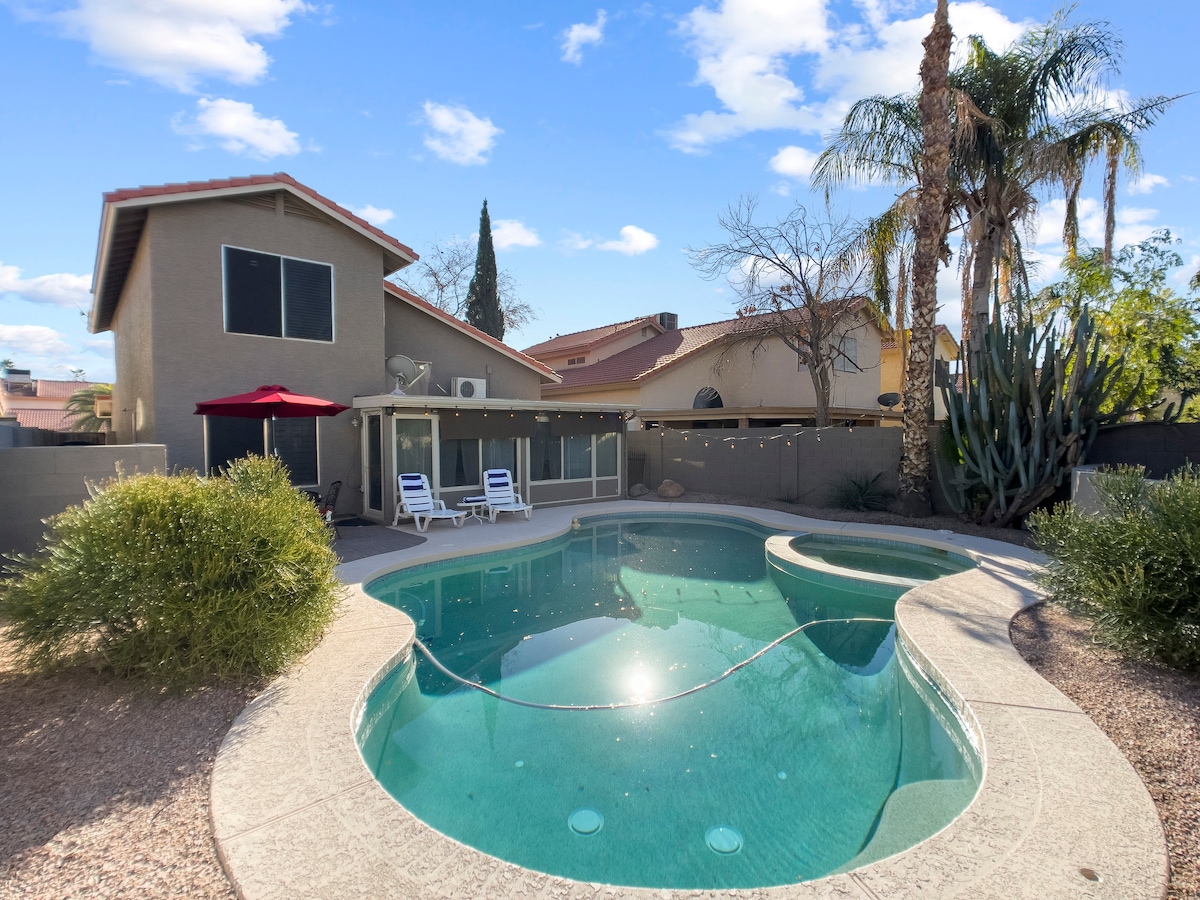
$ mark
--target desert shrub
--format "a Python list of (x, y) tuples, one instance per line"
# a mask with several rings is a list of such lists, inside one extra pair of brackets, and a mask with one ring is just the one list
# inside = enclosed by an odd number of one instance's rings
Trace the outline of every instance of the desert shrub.
[(1200, 472), (1187, 467), (1164, 482), (1147, 484), (1142, 468), (1125, 468), (1097, 478), (1096, 488), (1102, 511), (1098, 516), (1081, 513), (1069, 504), (1059, 504), (1052, 512), (1038, 511), (1030, 516), (1029, 525), (1037, 546), (1052, 558), (1042, 581), (1057, 600), (1094, 620), (1101, 639), (1134, 655), (1154, 658), (1179, 669), (1200, 669)]
[(884, 488), (881, 483), (884, 476), (881, 472), (870, 476), (844, 474), (838, 477), (829, 488), (828, 505), (835, 508), (858, 511), (885, 511), (896, 498), (895, 492)]
[(47, 543), (37, 555), (13, 557), (0, 588), (0, 605), (10, 622), (10, 636), (28, 663), (40, 667), (92, 658), (122, 675), (143, 674), (156, 683), (185, 684), (212, 678), (278, 674), (315, 643), (330, 620), (339, 594), (329, 533), (312, 503), (290, 486), (286, 470), (276, 459), (254, 457), (233, 462), (221, 476), (202, 479), (192, 473), (171, 476), (145, 475), (114, 479), (94, 490), (91, 499), (48, 520)]

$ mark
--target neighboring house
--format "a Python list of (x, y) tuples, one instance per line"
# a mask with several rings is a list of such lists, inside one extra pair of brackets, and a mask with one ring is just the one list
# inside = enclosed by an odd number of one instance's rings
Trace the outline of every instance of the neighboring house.
[[(641, 425), (659, 424), (679, 428), (733, 427), (772, 427), (784, 424), (807, 424), (813, 422), (815, 393), (810, 375), (794, 353), (776, 336), (747, 338), (762, 329), (762, 317), (746, 317), (693, 327), (658, 329), (639, 341), (592, 364), (560, 370), (562, 382), (543, 384), (542, 395), (545, 399), (587, 401), (638, 407)], [(881, 331), (862, 308), (848, 319), (841, 343), (842, 353), (835, 362), (830, 408), (834, 421), (868, 425), (880, 422), (878, 399)], [(661, 319), (651, 317), (562, 337), (526, 350), (544, 362), (548, 353), (561, 353), (565, 342), (572, 353), (589, 346), (586, 336), (603, 335), (612, 329), (627, 336), (631, 325), (641, 335), (642, 322)]]
[[(416, 260), (410, 248), (284, 173), (123, 190), (105, 194), (93, 288), (90, 330), (114, 332), (117, 370), (112, 425), (118, 441), (164, 443), (170, 467), (212, 471), (246, 452), (276, 452), (288, 464), (296, 484), (319, 489), (342, 480), (342, 510), (390, 522), (399, 471), (424, 471), (448, 503), (479, 491), (482, 469), (492, 464), (511, 469), (531, 503), (551, 503), (620, 495), (621, 409), (542, 402), (539, 387), (560, 380), (554, 371), (382, 279)], [(335, 417), (259, 420), (194, 415), (195, 403), (252, 390), (268, 383), (355, 407)], [(399, 396), (384, 361), (397, 353), (430, 364), (425, 376)], [(574, 420), (571, 429), (557, 424), (564, 415)]]
[(38, 428), (50, 431), (71, 432), (76, 417), (66, 411), (67, 401), (77, 391), (94, 387), (100, 383), (71, 380), (32, 379), (28, 370), (13, 369), (5, 371), (3, 378), (3, 398), (0, 402), (0, 406), (7, 416), (15, 417), (19, 425), (26, 428)]
[[(940, 386), (944, 383), (949, 387), (950, 379), (956, 377), (951, 373), (952, 365), (959, 357), (959, 346), (945, 325), (935, 325), (933, 359), (935, 368), (934, 399), (934, 419), (940, 421), (946, 417), (946, 409)], [(904, 390), (901, 349), (894, 333), (881, 343), (882, 363), (880, 369), (880, 396), (892, 393), (903, 395)], [(902, 426), (903, 408), (902, 402), (885, 413), (882, 425)]]
[(655, 315), (645, 316), (623, 322), (559, 336), (522, 351), (558, 371), (571, 367), (590, 365), (634, 346), (665, 331), (677, 328), (677, 316), (672, 313), (660, 313)]

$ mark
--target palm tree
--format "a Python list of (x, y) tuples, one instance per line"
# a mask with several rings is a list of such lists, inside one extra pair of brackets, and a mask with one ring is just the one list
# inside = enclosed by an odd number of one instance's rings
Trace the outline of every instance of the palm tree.
[(112, 394), (112, 386), (107, 384), (93, 384), (86, 388), (82, 388), (74, 392), (66, 403), (66, 409), (74, 418), (71, 424), (71, 431), (76, 432), (96, 433), (107, 429), (109, 419), (97, 417), (95, 410), (97, 396), (107, 396)]
[[(1106, 23), (1069, 24), (1061, 12), (1045, 25), (1031, 30), (1002, 54), (991, 51), (980, 37), (970, 37), (967, 58), (949, 76), (953, 132), (946, 204), (962, 236), (964, 335), (974, 352), (980, 351), (995, 291), (1003, 300), (1013, 287), (1028, 287), (1019, 238), (1022, 227), (1031, 227), (1039, 196), (1060, 189), (1067, 204), (1064, 241), (1071, 254), (1078, 231), (1077, 200), (1088, 166), (1103, 156), (1105, 167), (1104, 201), (1107, 221), (1113, 222), (1117, 173), (1121, 165), (1134, 172), (1139, 166), (1137, 135), (1155, 122), (1173, 98), (1153, 97), (1124, 108), (1113, 105), (1103, 86), (1119, 69), (1121, 42)], [(912, 185), (921, 181), (922, 132), (916, 96), (872, 97), (856, 102), (814, 169), (814, 184), (828, 188), (840, 182), (857, 180)]]

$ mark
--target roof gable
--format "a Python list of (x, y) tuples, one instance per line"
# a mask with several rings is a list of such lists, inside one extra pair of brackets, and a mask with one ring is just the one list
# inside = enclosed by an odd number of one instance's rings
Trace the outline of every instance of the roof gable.
[(556, 355), (578, 350), (585, 351), (609, 340), (649, 325), (653, 326), (661, 332), (663, 330), (657, 315), (649, 315), (626, 321), (559, 336), (527, 348), (523, 352), (534, 357)]
[(561, 381), (561, 377), (556, 371), (524, 353), (513, 348), (412, 293), (391, 282), (384, 280), (383, 285), (386, 293), (415, 308), (443, 322), (452, 328), (488, 346), (492, 349), (533, 370), (545, 381), (555, 384)]
[[(575, 388), (642, 382), (657, 376), (666, 370), (707, 349), (744, 335), (759, 331), (763, 325), (763, 321), (774, 313), (742, 317), (698, 326), (691, 326), (665, 332), (588, 366), (568, 369), (561, 373), (561, 385), (545, 388), (547, 394)], [(789, 317), (799, 318), (801, 310), (788, 310)], [(864, 305), (860, 302), (854, 308), (859, 309)]]
[(156, 205), (214, 199), (231, 199), (243, 196), (282, 191), (310, 206), (316, 207), (339, 223), (378, 245), (384, 253), (386, 274), (408, 265), (418, 259), (417, 254), (399, 241), (285, 173), (271, 174), (115, 190), (105, 194), (92, 288), (94, 297), (88, 328), (95, 333), (109, 328), (144, 227), (149, 209)]

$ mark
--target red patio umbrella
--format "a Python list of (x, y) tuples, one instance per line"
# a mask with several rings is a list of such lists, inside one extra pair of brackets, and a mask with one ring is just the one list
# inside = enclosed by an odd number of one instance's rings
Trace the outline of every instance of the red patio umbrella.
[[(334, 416), (351, 407), (319, 398), (292, 393), (285, 387), (278, 385), (264, 385), (251, 392), (205, 401), (197, 402), (194, 414), (265, 419), (314, 417), (319, 416)], [(270, 438), (274, 445), (274, 427)]]
[(195, 415), (214, 415), (264, 419), (269, 418), (296, 418), (322, 416), (334, 416), (351, 407), (319, 398), (292, 393), (285, 387), (278, 385), (264, 385), (251, 392), (196, 403)]

